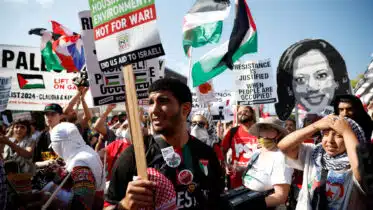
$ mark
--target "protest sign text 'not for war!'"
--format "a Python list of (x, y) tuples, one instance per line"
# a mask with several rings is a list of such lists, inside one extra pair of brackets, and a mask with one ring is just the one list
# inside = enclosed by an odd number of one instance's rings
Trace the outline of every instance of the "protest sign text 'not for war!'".
[(154, 0), (119, 0), (115, 1), (99, 0), (89, 0), (92, 16), (92, 21), (94, 28), (94, 38), (97, 51), (97, 56), (101, 70), (106, 71), (113, 68), (117, 68), (125, 65), (158, 57), (164, 55), (164, 51), (160, 39), (156, 24), (156, 13)]
[[(119, 67), (101, 70), (97, 59), (95, 46), (92, 22), (90, 11), (83, 11), (79, 13), (82, 30), (82, 40), (84, 44), (86, 63), (88, 73), (88, 77), (90, 80), (91, 88), (90, 86), (94, 105), (97, 106), (113, 103), (125, 102), (125, 93), (124, 80), (121, 67)], [(134, 71), (135, 79), (135, 86), (138, 98), (143, 99), (148, 97), (148, 86), (154, 81), (164, 77), (165, 62), (164, 59), (153, 58), (149, 60), (132, 63), (132, 67)]]
[(276, 74), (273, 70), (269, 59), (264, 60), (256, 61), (250, 61), (240, 64), (235, 64), (233, 70), (235, 74), (236, 97), (237, 103), (240, 105), (262, 104), (273, 103), (277, 102), (277, 95)]

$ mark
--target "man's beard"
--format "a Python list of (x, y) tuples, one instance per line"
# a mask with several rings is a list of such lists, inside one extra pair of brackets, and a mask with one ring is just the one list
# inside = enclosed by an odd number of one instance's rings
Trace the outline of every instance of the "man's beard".
[(159, 130), (154, 129), (154, 131), (156, 134), (160, 134), (165, 136), (169, 136), (175, 133), (175, 132), (179, 132), (175, 129), (178, 129), (179, 125), (180, 124), (182, 120), (181, 113), (181, 109), (179, 109), (179, 111), (173, 115), (169, 117), (167, 125), (172, 125), (169, 127), (160, 128)]
[(253, 121), (253, 116), (251, 115), (249, 116), (245, 115), (241, 115), (239, 118), (239, 122), (242, 123), (247, 123)]

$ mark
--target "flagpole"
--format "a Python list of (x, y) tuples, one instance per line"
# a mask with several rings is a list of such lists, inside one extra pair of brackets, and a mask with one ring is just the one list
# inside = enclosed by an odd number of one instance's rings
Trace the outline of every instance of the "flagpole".
[(299, 106), (295, 105), (295, 116), (296, 126), (297, 130), (299, 127), (299, 120), (298, 107)]
[(189, 72), (188, 75), (188, 84), (190, 85), (191, 89), (193, 89), (192, 74), (191, 76), (192, 72), (192, 51), (193, 47), (191, 46), (188, 51), (188, 58), (189, 56), (188, 63)]

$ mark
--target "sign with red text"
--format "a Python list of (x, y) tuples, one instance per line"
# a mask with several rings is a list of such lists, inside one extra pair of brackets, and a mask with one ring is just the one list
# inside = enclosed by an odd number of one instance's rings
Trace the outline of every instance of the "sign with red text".
[[(91, 16), (89, 11), (81, 11), (79, 15), (82, 30), (81, 34), (85, 52), (86, 65), (91, 86), (91, 91), (94, 105), (98, 106), (115, 103), (120, 103), (125, 101), (125, 95), (124, 80), (122, 70), (119, 68), (113, 68), (102, 70), (100, 69), (96, 54), (95, 55), (96, 50), (94, 40), (94, 36)], [(165, 62), (164, 59), (158, 58), (155, 58), (144, 61), (139, 61), (132, 64), (135, 80), (135, 85), (138, 99), (143, 99), (148, 98), (148, 86), (154, 81), (164, 77)]]
[[(11, 82), (11, 91), (7, 107), (8, 110), (19, 110), (40, 111), (44, 110), (44, 105), (51, 103), (57, 103), (62, 106), (66, 105), (69, 101), (76, 93), (77, 89), (72, 80), (75, 77), (80, 75), (77, 73), (68, 73), (64, 70), (60, 73), (52, 71), (51, 73), (47, 71), (43, 62), (39, 47), (11, 46), (13, 45), (0, 45), (0, 75), (3, 77), (12, 77)], [(90, 90), (86, 95), (86, 100), (89, 107), (92, 107)]]
[(99, 0), (89, 0), (92, 18), (92, 22), (94, 29), (94, 37), (99, 65), (102, 71), (107, 71), (113, 69), (119, 68), (125, 65), (158, 57), (164, 55), (164, 50), (162, 46), (156, 24), (156, 13), (154, 0), (119, 0), (115, 1)]

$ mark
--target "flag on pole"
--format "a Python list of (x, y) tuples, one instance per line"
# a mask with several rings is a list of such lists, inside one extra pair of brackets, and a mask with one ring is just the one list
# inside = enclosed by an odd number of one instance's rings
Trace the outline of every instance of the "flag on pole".
[(41, 54), (44, 59), (47, 71), (48, 70), (49, 71), (53, 70), (57, 71), (61, 71), (65, 68), (61, 67), (60, 60), (56, 54), (53, 50), (52, 45), (53, 41), (51, 32), (46, 30), (40, 33), (42, 34), (41, 41)]
[(66, 27), (55, 21), (51, 20), (52, 25), (52, 29), (53, 33), (66, 36), (72, 36), (77, 34), (75, 33), (74, 33), (69, 29)]
[(218, 43), (220, 39), (223, 27), (223, 20), (229, 15), (230, 7), (230, 0), (197, 0), (192, 7), (184, 17), (183, 32), (183, 43), (184, 51), (188, 56), (188, 51), (190, 47), (200, 47), (205, 45), (209, 43)]
[(192, 72), (193, 86), (195, 87), (206, 82), (212, 78), (218, 75), (223, 72), (228, 68), (233, 68), (233, 63), (237, 61), (239, 58), (248, 53), (253, 53), (257, 52), (257, 35), (256, 26), (248, 6), (245, 0), (238, 0), (237, 12), (236, 17), (231, 35), (230, 40), (207, 53), (196, 63), (193, 65)]
[(360, 79), (355, 87), (355, 89), (354, 91), (356, 96), (359, 97), (363, 104), (363, 105), (367, 106), (369, 103), (369, 102), (373, 100), (373, 61), (371, 61), (371, 62), (368, 66), (368, 68), (364, 74), (363, 78)]

